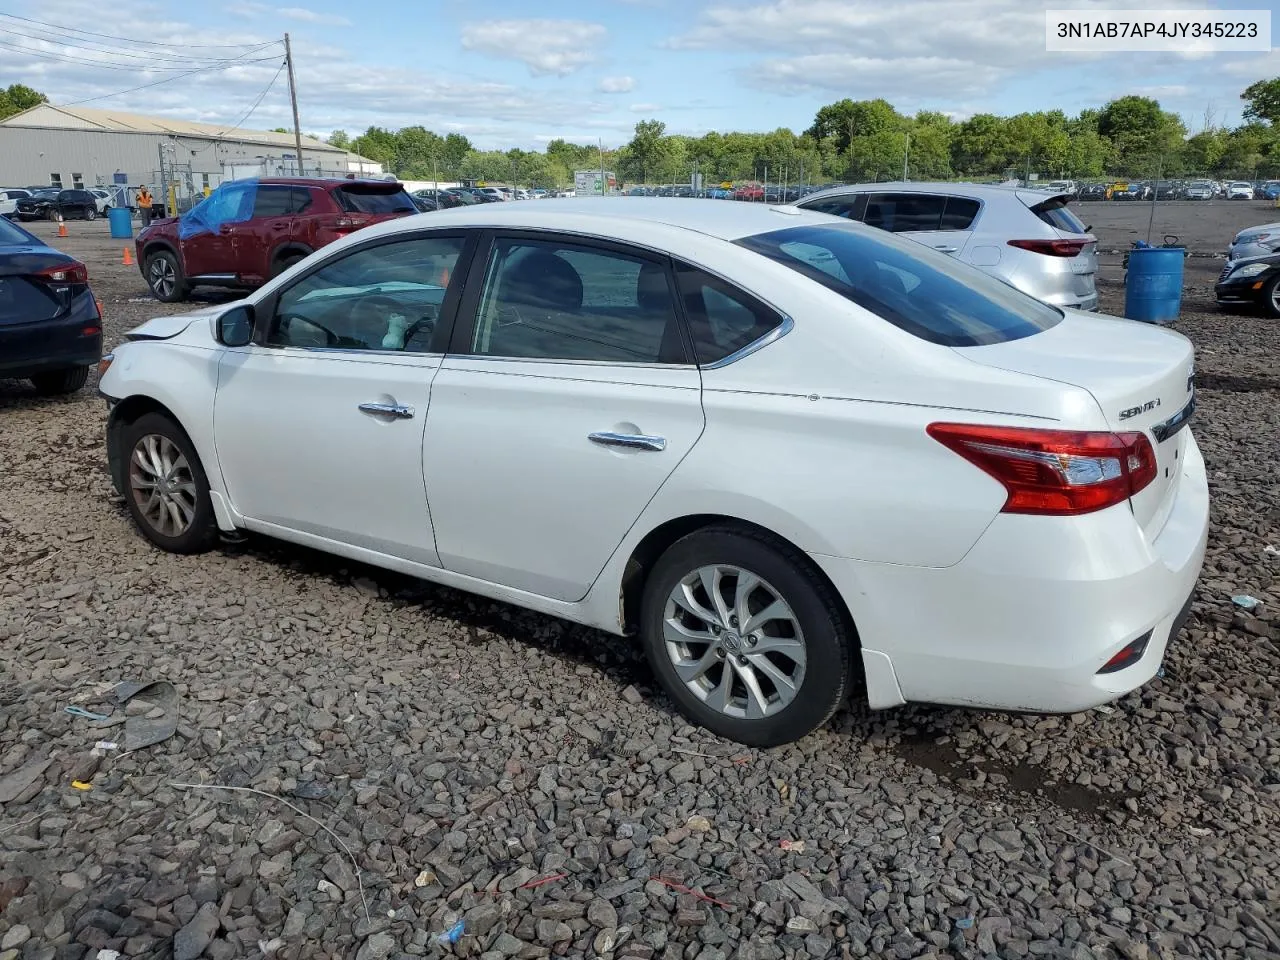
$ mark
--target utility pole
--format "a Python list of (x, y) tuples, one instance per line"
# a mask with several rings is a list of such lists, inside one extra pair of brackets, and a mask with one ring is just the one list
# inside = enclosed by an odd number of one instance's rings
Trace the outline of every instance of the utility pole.
[(905, 134), (904, 156), (903, 169), (903, 181), (904, 183), (908, 181), (908, 164), (910, 137), (909, 132)]
[(1150, 211), (1147, 238), (1147, 244), (1150, 245), (1153, 228), (1154, 218), (1163, 166), (1163, 154), (1158, 155), (1157, 172), (1157, 176), (1153, 192)]
[(296, 158), (299, 176), (303, 175), (303, 161), (301, 137), (293, 58), (291, 52), (290, 35), (286, 32), (284, 36), (287, 69), (295, 137)]
[(602, 142), (602, 138), (598, 138), (598, 143), (600, 159), (600, 170), (601, 192), (602, 197), (606, 196), (607, 192), (607, 183), (605, 169), (605, 159), (604, 150)]

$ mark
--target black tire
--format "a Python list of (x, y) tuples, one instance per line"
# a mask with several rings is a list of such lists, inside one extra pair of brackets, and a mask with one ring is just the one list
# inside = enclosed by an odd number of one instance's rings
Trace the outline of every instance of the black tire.
[[(159, 300), (166, 303), (179, 302), (186, 299), (189, 289), (182, 266), (177, 257), (170, 251), (163, 249), (151, 253), (147, 257), (145, 277), (153, 295)], [(167, 263), (169, 273), (165, 273), (155, 265), (159, 262)], [(165, 277), (171, 277), (171, 282), (166, 281)]]
[(45, 216), (46, 220), (52, 222), (56, 221), (58, 218), (58, 210), (51, 206), (46, 211)]
[(1269, 317), (1280, 318), (1280, 306), (1277, 302), (1280, 298), (1280, 273), (1276, 274), (1264, 287), (1259, 293), (1259, 304), (1264, 314)]
[(89, 369), (86, 365), (37, 375), (30, 378), (33, 385), (37, 392), (43, 395), (59, 395), (72, 393), (81, 389), (87, 381)]
[[(208, 551), (217, 541), (217, 528), (206, 474), (191, 442), (184, 430), (167, 415), (153, 411), (140, 417), (121, 431), (122, 487), (128, 510), (141, 533), (154, 544), (165, 551), (182, 554), (191, 554)], [(150, 438), (162, 438), (178, 450), (187, 466), (172, 475), (183, 483), (189, 482), (193, 489), (191, 500), (194, 508), (188, 526), (172, 534), (160, 529), (144, 510), (145, 492), (134, 487), (135, 478), (147, 479), (134, 460), (135, 451)]]
[[(803, 554), (759, 531), (722, 525), (698, 531), (673, 544), (658, 560), (646, 581), (641, 608), (641, 639), (652, 668), (662, 686), (687, 718), (720, 736), (754, 747), (770, 747), (796, 741), (826, 723), (849, 695), (852, 681), (852, 658), (857, 644), (841, 605), (830, 586), (818, 577)], [(804, 671), (794, 698), (775, 713), (752, 719), (730, 715), (705, 702), (679, 678), (663, 634), (670, 595), (685, 577), (704, 567), (719, 564), (739, 568), (764, 580), (764, 588), (789, 604), (802, 635), (805, 658)], [(718, 686), (732, 665), (722, 662), (707, 668), (706, 681)], [(754, 640), (725, 632), (722, 638), (726, 644), (754, 644)], [(746, 646), (739, 646), (740, 654), (723, 653), (741, 661), (752, 653)], [(740, 689), (746, 699), (746, 688), (738, 677), (730, 690)], [(712, 648), (704, 640), (693, 657)], [(767, 675), (756, 668), (757, 683)], [(734, 631), (744, 625), (734, 620)]]
[(286, 271), (306, 257), (306, 254), (293, 252), (284, 254), (278, 257), (275, 262), (272, 274), (272, 278)]
[(83, 214), (84, 219), (88, 221), (92, 221), (96, 219), (97, 215), (96, 207), (89, 206), (84, 209)]

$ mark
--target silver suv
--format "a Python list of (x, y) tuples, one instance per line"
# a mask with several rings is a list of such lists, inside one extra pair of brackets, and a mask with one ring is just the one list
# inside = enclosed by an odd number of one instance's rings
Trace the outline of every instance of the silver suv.
[(1023, 188), (957, 183), (882, 183), (843, 186), (812, 194), (798, 203), (798, 207), (853, 219), (903, 235), (980, 268), (1019, 289), (1052, 305), (1096, 311), (1098, 304), (1095, 276), (1097, 268), (1096, 239), (1068, 207), (1070, 195)]

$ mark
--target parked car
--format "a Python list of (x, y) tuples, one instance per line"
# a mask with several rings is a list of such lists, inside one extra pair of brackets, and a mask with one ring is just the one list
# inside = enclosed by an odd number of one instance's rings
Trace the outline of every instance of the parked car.
[(1270, 251), (1263, 255), (1241, 260), (1228, 260), (1215, 286), (1215, 298), (1221, 306), (1246, 306), (1258, 309), (1270, 316), (1280, 318), (1280, 251)]
[(1269, 180), (1264, 183), (1258, 191), (1262, 198), (1272, 200), (1280, 199), (1280, 181), (1276, 180)]
[(423, 196), (416, 194), (411, 194), (411, 199), (415, 206), (418, 212), (433, 212), (441, 208), (435, 199), (431, 197)]
[(1176, 182), (1168, 181), (1161, 181), (1154, 185), (1154, 191), (1155, 199), (1160, 200), (1173, 200), (1178, 199), (1182, 196), (1182, 191), (1180, 187)]
[(50, 220), (79, 218), (89, 220), (96, 219), (98, 211), (96, 198), (86, 190), (78, 189), (59, 190), (51, 188), (44, 191), (35, 192), (30, 196), (18, 199), (16, 214), (18, 220), (34, 220), (39, 219)]
[(1079, 200), (1084, 201), (1103, 201), (1111, 199), (1111, 185), (1100, 183), (1086, 185), (1080, 189)]
[(1252, 185), (1246, 182), (1240, 181), (1237, 181), (1226, 184), (1225, 189), (1225, 197), (1229, 200), (1254, 200), (1254, 191)]
[(1188, 200), (1212, 200), (1216, 194), (1216, 188), (1213, 182), (1200, 180), (1202, 181), (1192, 181), (1186, 188), (1184, 197)]
[(449, 190), (433, 188), (425, 188), (414, 191), (413, 196), (431, 200), (434, 204), (433, 209), (445, 209), (461, 205), (465, 202), (455, 193)]
[(501, 188), (490, 186), (489, 187), (475, 188), (479, 193), (496, 201), (506, 201), (509, 199), (506, 193)]
[(31, 191), (23, 188), (0, 188), (0, 216), (14, 218), (17, 210), (17, 200), (31, 197)]
[(100, 310), (90, 288), (85, 264), (53, 248), (8, 219), (0, 218), (0, 378), (27, 378), (41, 394), (62, 394), (76, 391), (85, 385), (89, 368), (100, 360), (102, 347), (102, 320)]
[(1280, 249), (1280, 221), (1247, 228), (1240, 231), (1233, 237), (1227, 252), (1228, 261), (1237, 261), (1268, 255)]
[(204, 285), (252, 289), (283, 272), (318, 249), (374, 223), (419, 212), (399, 181), (291, 178), (226, 181), (182, 217), (157, 219), (140, 231), (135, 240), (138, 265), (155, 297), (169, 303), (185, 299), (193, 287)]
[(764, 201), (764, 187), (760, 184), (743, 184), (734, 189), (732, 196), (735, 200), (754, 202)]
[(1114, 184), (1112, 188), (1111, 199), (1118, 201), (1135, 201), (1150, 200), (1153, 192), (1150, 184), (1138, 181), (1122, 181)]
[(1097, 270), (1096, 239), (1069, 208), (1069, 198), (1032, 189), (959, 183), (895, 183), (845, 186), (808, 196), (796, 206), (863, 222), (905, 236), (977, 267), (1048, 303), (1095, 311), (1098, 303), (1095, 276)]
[(97, 213), (104, 216), (112, 206), (114, 197), (110, 191), (102, 188), (92, 188), (87, 191), (95, 198)]
[(1047, 305), (970, 266), (903, 237), (808, 211), (702, 200), (588, 199), (545, 205), (461, 208), (380, 225), (332, 246), (242, 301), (149, 321), (105, 360), (99, 388), (108, 401), (107, 454), (111, 477), (140, 531), (157, 547), (184, 554), (212, 547), (220, 531), (252, 530), (639, 639), (658, 680), (683, 714), (717, 734), (761, 747), (795, 740), (826, 721), (856, 688), (877, 708), (915, 700), (989, 709), (1080, 711), (1125, 694), (1153, 678), (1186, 613), (1204, 554), (1210, 505), (1204, 463), (1190, 430), (1192, 345), (1179, 333)]
[(1079, 198), (1079, 188), (1074, 180), (1055, 180), (1039, 186), (1036, 188), (1058, 195), (1066, 196), (1070, 199), (1074, 200)]

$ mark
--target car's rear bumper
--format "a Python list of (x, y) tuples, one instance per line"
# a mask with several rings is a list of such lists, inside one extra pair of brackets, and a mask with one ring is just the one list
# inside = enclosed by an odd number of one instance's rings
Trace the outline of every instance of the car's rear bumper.
[[(900, 690), (901, 699), (984, 708), (1072, 713), (1110, 701), (1146, 683), (1157, 673), (1169, 642), (1180, 625), (1203, 563), (1208, 528), (1209, 498), (1204, 462), (1193, 439), (1185, 446), (1183, 473), (1169, 517), (1158, 535), (1148, 541), (1126, 503), (1075, 519), (1000, 514), (962, 561), (946, 568), (925, 568), (814, 556), (850, 606), (867, 661), (877, 670), (867, 672), (874, 706), (893, 702), (884, 689)], [(1145, 651), (1135, 663), (1111, 673), (1097, 672), (1118, 652), (1149, 633)]]
[(101, 319), (92, 294), (84, 293), (75, 298), (70, 308), (57, 318), (35, 322), (0, 325), (0, 377), (19, 378), (79, 366), (96, 364), (101, 357), (102, 347)]

